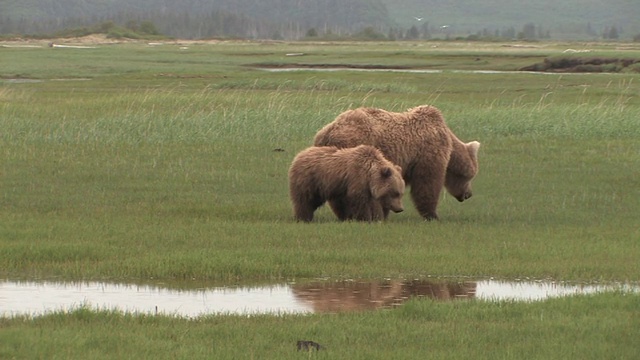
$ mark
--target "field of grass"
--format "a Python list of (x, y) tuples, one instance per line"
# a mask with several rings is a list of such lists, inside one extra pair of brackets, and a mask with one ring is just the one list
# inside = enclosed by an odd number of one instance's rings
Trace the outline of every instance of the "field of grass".
[[(467, 358), (490, 359), (634, 359), (637, 355), (637, 341), (640, 331), (637, 312), (640, 296), (606, 295), (558, 299), (533, 304), (511, 303), (413, 301), (396, 310), (379, 312), (275, 316), (227, 316), (207, 317), (192, 321), (168, 317), (142, 315), (136, 316), (110, 312), (95, 312), (80, 308), (70, 314), (58, 314), (30, 320), (0, 320), (0, 338), (3, 344), (0, 354), (3, 358), (126, 359), (319, 359), (452, 359)], [(323, 351), (308, 353), (296, 351), (296, 341), (303, 339), (314, 340), (324, 346)]]
[[(191, 280), (213, 284), (261, 283), (319, 278), (413, 278), (442, 276), (552, 279), (575, 282), (640, 281), (640, 200), (640, 79), (638, 74), (532, 74), (456, 72), (452, 70), (513, 70), (557, 54), (573, 44), (516, 48), (477, 44), (291, 44), (229, 43), (150, 46), (139, 44), (99, 45), (94, 49), (0, 47), (0, 277), (14, 279), (53, 279), (143, 282), (150, 279)], [(416, 300), (399, 309), (377, 313), (302, 316), (212, 317), (196, 320), (124, 315), (80, 309), (71, 315), (57, 314), (36, 318), (0, 319), (1, 358), (301, 358), (295, 351), (296, 337), (309, 337), (327, 345), (329, 350), (312, 355), (319, 358), (411, 358), (428, 351), (436, 358), (458, 358), (474, 355), (480, 358), (631, 358), (637, 351), (639, 298), (620, 293), (524, 304), (442, 303)], [(293, 222), (287, 191), (287, 168), (297, 152), (310, 145), (316, 131), (345, 109), (365, 105), (400, 111), (421, 104), (439, 106), (452, 130), (464, 141), (480, 140), (480, 172), (474, 183), (474, 197), (462, 204), (443, 192), (437, 222), (423, 222), (406, 196), (405, 211), (382, 223), (339, 223), (327, 208), (319, 210), (314, 224)], [(335, 71), (268, 72), (254, 65), (296, 63), (382, 65), (444, 70), (438, 73)], [(640, 58), (640, 51), (601, 47), (597, 54)]]

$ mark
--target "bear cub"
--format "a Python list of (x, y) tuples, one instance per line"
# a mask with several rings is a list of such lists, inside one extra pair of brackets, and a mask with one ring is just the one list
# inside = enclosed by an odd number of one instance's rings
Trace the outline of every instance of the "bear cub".
[(339, 220), (374, 221), (385, 220), (390, 211), (397, 212), (403, 211), (402, 197), (405, 189), (405, 183), (402, 177), (402, 169), (385, 158), (379, 150), (370, 145), (362, 145), (351, 148), (338, 148), (333, 146), (311, 147), (300, 152), (294, 159), (289, 170), (289, 190), (295, 218), (299, 221), (309, 222), (313, 220), (314, 212), (327, 201), (331, 208)]

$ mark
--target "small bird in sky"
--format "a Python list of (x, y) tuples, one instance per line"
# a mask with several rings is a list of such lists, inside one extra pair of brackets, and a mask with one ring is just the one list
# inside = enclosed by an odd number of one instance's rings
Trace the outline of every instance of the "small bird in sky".
[(414, 17), (414, 19), (416, 19), (417, 21), (421, 21), (424, 19), (421, 17)]

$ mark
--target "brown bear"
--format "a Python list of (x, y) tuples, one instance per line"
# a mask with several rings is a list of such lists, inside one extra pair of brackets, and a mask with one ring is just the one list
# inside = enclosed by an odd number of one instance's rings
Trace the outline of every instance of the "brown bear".
[(440, 193), (443, 187), (460, 202), (472, 197), (471, 182), (478, 172), (478, 151), (481, 143), (475, 141), (464, 143), (458, 139), (446, 124), (441, 113), (435, 106), (422, 105), (401, 113), (397, 113), (375, 108), (361, 108), (345, 111), (315, 135), (314, 146), (334, 146), (346, 148), (364, 144), (379, 148), (387, 159), (401, 167), (406, 184), (411, 186), (411, 194), (414, 204), (421, 215), (427, 220), (438, 219), (436, 210)]
[(386, 219), (390, 211), (399, 212), (403, 211), (402, 198), (405, 186), (402, 176), (402, 169), (386, 159), (378, 149), (367, 145), (363, 145), (350, 148), (342, 149), (335, 147), (311, 147), (302, 151), (295, 157), (289, 170), (289, 189), (295, 217), (298, 221), (311, 222), (315, 211), (328, 200), (333, 211), (340, 220), (377, 221)]

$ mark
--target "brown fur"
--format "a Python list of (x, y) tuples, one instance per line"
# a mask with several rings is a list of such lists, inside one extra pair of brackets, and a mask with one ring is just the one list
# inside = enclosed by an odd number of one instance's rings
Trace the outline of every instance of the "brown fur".
[(411, 193), (414, 204), (422, 216), (428, 220), (439, 218), (436, 211), (441, 190), (444, 186), (449, 193), (461, 202), (471, 197), (471, 181), (478, 172), (478, 164), (477, 155), (480, 143), (475, 141), (466, 144), (459, 140), (447, 126), (440, 111), (432, 106), (425, 105), (414, 108), (402, 113), (396, 113), (374, 108), (360, 108), (344, 112), (317, 133), (314, 142), (315, 146), (334, 146), (346, 148), (364, 144), (371, 145), (381, 150), (385, 157), (402, 168), (405, 182), (411, 186)]
[(289, 189), (295, 218), (300, 221), (312, 221), (315, 210), (328, 201), (333, 211), (340, 220), (377, 221), (386, 219), (389, 211), (399, 212), (403, 210), (401, 198), (404, 192), (405, 185), (402, 176), (402, 169), (385, 159), (381, 152), (374, 147), (362, 145), (357, 147), (342, 149), (335, 147), (311, 147), (304, 150), (295, 157), (289, 170)]

